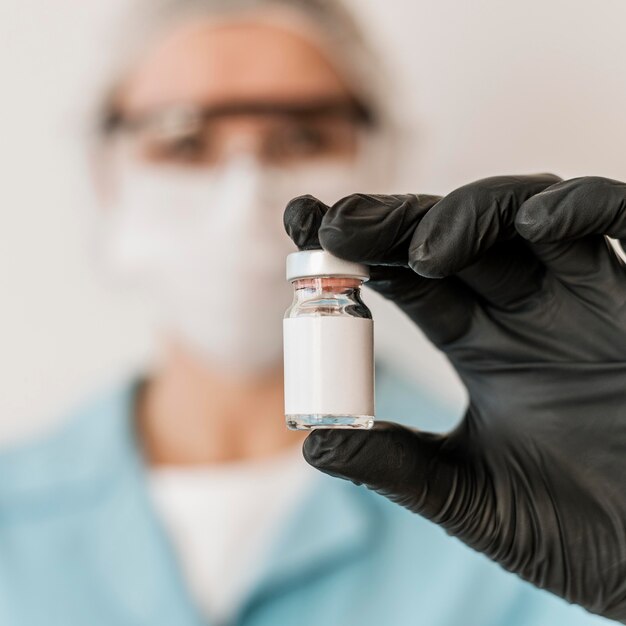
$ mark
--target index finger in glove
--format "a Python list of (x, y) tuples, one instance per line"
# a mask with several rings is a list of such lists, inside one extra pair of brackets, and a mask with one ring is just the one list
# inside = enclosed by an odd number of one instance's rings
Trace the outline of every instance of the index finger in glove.
[(436, 196), (407, 194), (401, 195), (382, 195), (352, 194), (335, 203), (327, 212), (323, 219), (319, 232), (319, 239), (323, 248), (344, 259), (375, 265), (408, 265), (408, 253), (410, 242), (416, 227), (429, 210), (440, 198)]
[(328, 210), (329, 207), (313, 196), (308, 194), (294, 198), (288, 203), (283, 216), (283, 223), (287, 233), (300, 250), (321, 249), (318, 232), (324, 216)]

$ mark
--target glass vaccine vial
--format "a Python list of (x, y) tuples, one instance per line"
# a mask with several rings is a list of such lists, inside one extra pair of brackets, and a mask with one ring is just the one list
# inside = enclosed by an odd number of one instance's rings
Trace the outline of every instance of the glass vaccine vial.
[(284, 370), (285, 414), (287, 427), (294, 430), (304, 430), (316, 428), (371, 428), (374, 421), (373, 321), (370, 311), (360, 298), (360, 287), (370, 277), (367, 266), (342, 260), (323, 250), (293, 252), (287, 258), (287, 278), (294, 286), (294, 299), (285, 314), (283, 323), (284, 343)]

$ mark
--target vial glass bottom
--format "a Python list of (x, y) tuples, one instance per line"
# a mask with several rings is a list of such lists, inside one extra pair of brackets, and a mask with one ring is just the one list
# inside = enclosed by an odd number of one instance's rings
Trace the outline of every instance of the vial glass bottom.
[(294, 430), (310, 430), (319, 428), (334, 429), (371, 429), (374, 423), (374, 417), (365, 415), (344, 415), (322, 414), (297, 414), (293, 415), (286, 415), (286, 424), (289, 429)]

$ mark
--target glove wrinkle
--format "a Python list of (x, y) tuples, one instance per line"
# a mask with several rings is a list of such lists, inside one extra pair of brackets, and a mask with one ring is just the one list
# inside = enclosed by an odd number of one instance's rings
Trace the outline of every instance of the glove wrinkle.
[(319, 233), (319, 238), (323, 247), (339, 257), (354, 261), (377, 265), (408, 265), (408, 250), (413, 231), (428, 210), (439, 198), (432, 196), (417, 196), (410, 194), (385, 196), (375, 195), (355, 194), (342, 199), (331, 207), (324, 217)]

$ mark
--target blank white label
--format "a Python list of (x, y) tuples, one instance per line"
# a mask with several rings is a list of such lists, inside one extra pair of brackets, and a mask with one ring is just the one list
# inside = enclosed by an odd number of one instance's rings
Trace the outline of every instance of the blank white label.
[(369, 319), (330, 316), (288, 318), (283, 321), (284, 341), (285, 415), (309, 414), (350, 415), (361, 415), (374, 416), (373, 326), (373, 321)]

